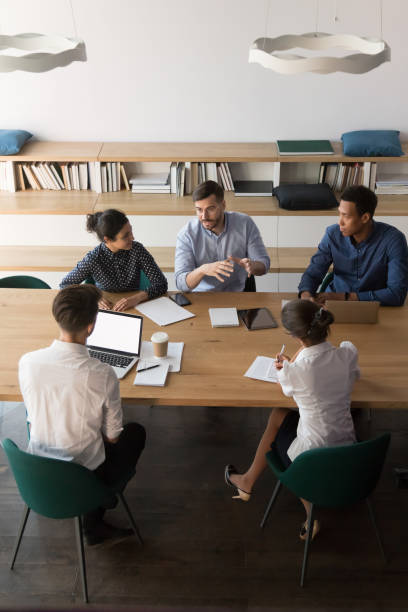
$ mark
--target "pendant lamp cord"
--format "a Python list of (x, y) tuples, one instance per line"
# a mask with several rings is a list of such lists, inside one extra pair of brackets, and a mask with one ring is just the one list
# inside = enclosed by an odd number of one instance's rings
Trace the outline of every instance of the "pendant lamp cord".
[(265, 11), (265, 32), (263, 44), (263, 51), (265, 47), (265, 45), (266, 39), (268, 35), (268, 31), (269, 19), (270, 10), (271, 0), (266, 0)]
[(318, 29), (319, 11), (319, 0), (316, 0), (316, 9), (315, 26), (315, 37), (319, 36), (318, 35)]
[(78, 38), (77, 31), (76, 23), (75, 20), (73, 7), (72, 2), (72, 0), (69, 0), (69, 3), (71, 11), (72, 19), (73, 23), (74, 31), (75, 38)]
[(381, 40), (383, 40), (383, 20), (382, 11), (383, 5), (382, 0), (379, 0), (379, 4), (380, 20), (380, 32)]

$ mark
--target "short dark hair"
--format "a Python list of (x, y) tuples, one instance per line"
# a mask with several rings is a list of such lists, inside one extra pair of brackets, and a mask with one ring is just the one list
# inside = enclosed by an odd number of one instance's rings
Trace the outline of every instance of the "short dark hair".
[(212, 180), (208, 180), (198, 185), (194, 190), (192, 196), (193, 202), (200, 201), (209, 197), (214, 194), (218, 203), (223, 202), (224, 198), (224, 191), (222, 187), (216, 182)]
[(98, 311), (98, 303), (102, 296), (101, 291), (94, 285), (82, 284), (84, 285), (72, 285), (60, 290), (53, 301), (52, 310), (53, 316), (60, 327), (65, 331), (73, 333), (79, 332), (95, 321)]
[(312, 344), (317, 344), (324, 341), (327, 337), (329, 333), (329, 327), (334, 321), (334, 317), (331, 312), (321, 307), (317, 304), (309, 300), (299, 299), (295, 299), (287, 303), (282, 310), (281, 316), (282, 324), (291, 335), (302, 340), (310, 340)]
[(360, 218), (365, 213), (369, 213), (371, 218), (373, 217), (377, 204), (377, 197), (375, 193), (367, 187), (360, 185), (347, 187), (341, 196), (342, 201), (353, 202), (355, 205)]
[(107, 209), (107, 210), (87, 215), (87, 220), (86, 227), (88, 232), (96, 233), (102, 243), (106, 235), (110, 240), (114, 240), (116, 236), (122, 228), (128, 221), (127, 216), (122, 211), (114, 209)]

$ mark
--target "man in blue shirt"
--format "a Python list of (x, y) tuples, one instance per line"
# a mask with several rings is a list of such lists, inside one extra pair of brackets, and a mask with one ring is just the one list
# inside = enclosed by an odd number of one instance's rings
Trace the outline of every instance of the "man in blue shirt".
[(257, 227), (251, 217), (243, 213), (225, 211), (224, 191), (219, 184), (210, 180), (201, 184), (194, 190), (193, 195), (197, 218), (187, 223), (180, 231), (177, 237), (175, 260), (175, 276), (177, 288), (182, 291), (243, 291), (247, 277), (261, 275), (269, 272), (270, 260)]
[[(374, 221), (373, 217), (377, 202), (377, 196), (365, 186), (354, 186), (346, 189), (342, 195), (339, 207), (339, 223), (329, 226), (300, 282), (299, 289), (299, 298), (311, 298), (323, 303), (327, 299), (346, 300), (379, 301), (382, 305), (395, 306), (403, 305), (407, 292), (408, 282), (408, 251), (406, 238), (403, 233), (391, 225)], [(333, 279), (328, 286), (327, 291), (316, 296), (316, 292), (331, 264), (333, 264)]]

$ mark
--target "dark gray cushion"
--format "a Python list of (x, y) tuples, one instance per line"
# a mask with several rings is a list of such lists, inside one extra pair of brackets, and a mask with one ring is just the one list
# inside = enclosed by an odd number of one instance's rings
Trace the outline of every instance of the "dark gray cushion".
[(273, 195), (279, 200), (279, 207), (288, 210), (322, 210), (329, 209), (339, 206), (332, 189), (325, 183), (320, 184), (287, 184), (281, 185), (273, 189)]

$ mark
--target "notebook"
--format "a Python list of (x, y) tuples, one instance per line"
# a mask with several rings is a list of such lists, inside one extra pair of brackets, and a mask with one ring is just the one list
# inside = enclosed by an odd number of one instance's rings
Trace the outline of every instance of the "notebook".
[[(163, 363), (165, 361), (169, 363), (169, 372), (179, 372), (181, 368), (181, 360), (184, 346), (184, 342), (168, 342), (168, 352), (166, 357), (162, 359)], [(141, 350), (140, 361), (145, 360), (154, 363), (158, 363), (154, 356), (152, 343), (147, 341), (143, 341)], [(142, 367), (139, 362), (138, 368)]]
[(278, 151), (280, 155), (319, 155), (333, 154), (334, 152), (330, 141), (326, 140), (277, 140)]
[(140, 355), (143, 322), (143, 318), (139, 316), (125, 313), (105, 310), (99, 310), (94, 329), (92, 333), (87, 339), (87, 346), (91, 357), (97, 358), (99, 360), (112, 366), (116, 374), (119, 379), (123, 378), (136, 362)]
[[(166, 381), (167, 376), (169, 369), (169, 363), (163, 360), (157, 367), (145, 370), (142, 372), (137, 372), (134, 381), (134, 385), (141, 386), (164, 386)], [(137, 368), (147, 368), (151, 365), (157, 366), (157, 359), (154, 363), (152, 360), (140, 360)]]
[(326, 308), (334, 315), (335, 323), (377, 323), (378, 319), (378, 314), (380, 303), (373, 301), (341, 301), (327, 299), (325, 303)]
[(258, 356), (251, 365), (244, 375), (244, 376), (255, 379), (274, 383), (278, 382), (277, 371), (275, 367), (275, 359), (273, 358), (262, 356)]
[(228, 327), (239, 326), (239, 322), (236, 308), (209, 308), (209, 314), (211, 322), (212, 327)]
[(235, 196), (272, 196), (273, 182), (266, 180), (244, 180), (242, 181), (234, 181), (234, 188)]
[(136, 308), (141, 314), (149, 318), (158, 325), (164, 326), (196, 316), (184, 308), (179, 306), (167, 297), (161, 297), (156, 299), (147, 301), (137, 305)]

